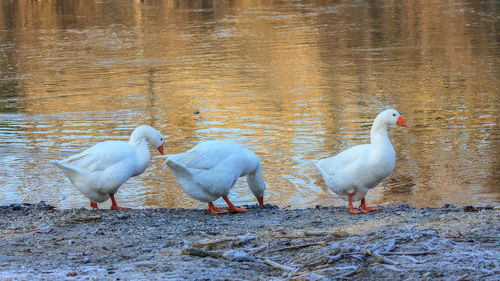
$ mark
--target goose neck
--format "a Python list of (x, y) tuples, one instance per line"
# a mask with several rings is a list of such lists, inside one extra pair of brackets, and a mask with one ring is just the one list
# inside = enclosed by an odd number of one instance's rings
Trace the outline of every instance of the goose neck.
[(134, 149), (135, 150), (138, 162), (137, 170), (137, 174), (141, 173), (146, 169), (149, 164), (150, 160), (150, 154), (146, 139), (144, 136), (139, 137), (135, 137), (134, 134), (130, 137), (129, 143)]
[(388, 129), (387, 125), (383, 125), (375, 123), (374, 123), (373, 127), (372, 127), (370, 136), (371, 144), (377, 145), (378, 144), (390, 144), (390, 141), (388, 133)]

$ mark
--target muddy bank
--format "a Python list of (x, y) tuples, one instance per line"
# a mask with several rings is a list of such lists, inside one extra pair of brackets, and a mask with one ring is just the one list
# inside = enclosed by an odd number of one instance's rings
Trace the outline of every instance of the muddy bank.
[(323, 207), (287, 210), (268, 205), (263, 208), (250, 205), (251, 213), (212, 215), (203, 210), (178, 209), (106, 210), (93, 211), (85, 209), (59, 210), (41, 203), (36, 205), (18, 204), (0, 207), (0, 280), (29, 280), (52, 279), (79, 280), (324, 280), (341, 279), (364, 280), (497, 280), (500, 275), (500, 224), (498, 207), (471, 207), (415, 208), (406, 205), (386, 207), (379, 211), (361, 215), (352, 215), (343, 207)]

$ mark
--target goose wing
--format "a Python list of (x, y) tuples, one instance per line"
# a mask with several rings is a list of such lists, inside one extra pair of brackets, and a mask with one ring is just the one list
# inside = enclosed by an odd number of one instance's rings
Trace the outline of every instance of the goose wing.
[(121, 163), (127, 163), (132, 162), (135, 158), (134, 150), (128, 143), (120, 141), (108, 141), (99, 143), (88, 149), (78, 154), (72, 156), (62, 161), (63, 162), (91, 172), (102, 171), (111, 166)]

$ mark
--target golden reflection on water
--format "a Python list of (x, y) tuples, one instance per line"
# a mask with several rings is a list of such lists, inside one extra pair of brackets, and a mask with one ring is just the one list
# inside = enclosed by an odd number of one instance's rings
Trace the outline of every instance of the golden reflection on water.
[[(0, 184), (0, 203), (45, 201), (63, 208), (86, 206), (87, 201), (49, 161), (63, 158), (106, 139), (127, 139), (132, 129), (141, 124), (148, 124), (160, 130), (167, 138), (166, 153), (183, 152), (203, 140), (223, 138), (236, 140), (256, 152), (264, 163), (268, 202), (282, 206), (302, 207), (346, 204), (326, 189), (312, 162), (368, 140), (371, 121), (381, 109), (393, 107), (400, 111), (409, 128), (392, 128), (391, 137), (397, 153), (396, 169), (390, 177), (368, 194), (368, 202), (375, 204), (406, 203), (422, 206), (437, 206), (445, 204), (497, 204), (500, 200), (499, 74), (498, 19), (494, 4), (485, 1), (457, 2), (452, 1), (399, 3), (392, 1), (283, 1), (279, 2), (225, 1), (25, 1), (6, 1), (0, 4), (0, 35), (1, 107), (0, 153), (2, 160)], [(144, 174), (127, 182), (116, 195), (121, 205), (133, 207), (205, 207), (182, 192), (156, 152), (152, 150), (152, 164)], [(230, 194), (236, 204), (256, 203), (241, 180)]]

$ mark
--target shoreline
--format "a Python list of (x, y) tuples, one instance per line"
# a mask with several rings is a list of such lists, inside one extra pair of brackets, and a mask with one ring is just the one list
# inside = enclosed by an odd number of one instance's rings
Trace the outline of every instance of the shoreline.
[(440, 208), (416, 207), (405, 205), (382, 207), (379, 211), (358, 215), (349, 214), (347, 207), (322, 207), (299, 209), (279, 208), (273, 205), (257, 206), (244, 206), (251, 210), (247, 213), (212, 215), (203, 209), (149, 209), (121, 210), (57, 209), (42, 202), (38, 204), (13, 204), (0, 207), (0, 245), (4, 253), (0, 255), (0, 280), (30, 280), (53, 279), (76, 280), (304, 280), (364, 280), (368, 279), (387, 280), (495, 280), (500, 274), (500, 208), (496, 206), (467, 206), (459, 207), (448, 205)]

